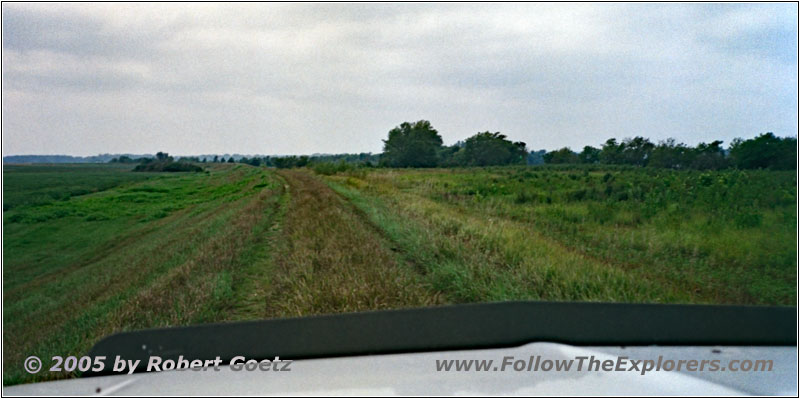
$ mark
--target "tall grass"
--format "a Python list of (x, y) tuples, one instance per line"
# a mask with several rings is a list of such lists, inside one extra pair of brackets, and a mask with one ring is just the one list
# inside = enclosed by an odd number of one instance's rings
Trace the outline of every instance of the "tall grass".
[(464, 301), (523, 298), (599, 300), (642, 302), (686, 302), (764, 304), (792, 304), (796, 297), (795, 175), (791, 172), (759, 171), (681, 172), (651, 169), (567, 167), (554, 168), (496, 167), (443, 170), (375, 170), (363, 179), (332, 177), (328, 179), (333, 188), (353, 201), (382, 229), (391, 234), (406, 253), (435, 274), (448, 270), (448, 276), (435, 279), (451, 286), (452, 299)]

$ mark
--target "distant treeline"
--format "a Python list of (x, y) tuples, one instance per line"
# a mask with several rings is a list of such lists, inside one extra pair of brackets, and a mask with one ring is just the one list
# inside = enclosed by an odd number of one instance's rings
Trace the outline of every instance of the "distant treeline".
[(381, 154), (364, 153), (354, 154), (322, 154), (295, 156), (229, 156), (209, 155), (177, 157), (177, 162), (170, 156), (168, 161), (151, 156), (120, 155), (116, 157), (106, 154), (90, 157), (76, 157), (60, 155), (48, 156), (35, 155), (25, 156), (7, 156), (2, 159), (7, 163), (34, 163), (95, 162), (127, 163), (144, 165), (158, 161), (154, 164), (136, 169), (142, 170), (158, 168), (189, 168), (170, 164), (211, 163), (238, 163), (279, 168), (312, 167), (322, 173), (333, 173), (355, 167), (436, 167), (487, 166), (517, 164), (591, 164), (628, 165), (675, 169), (722, 169), (726, 168), (791, 170), (796, 168), (797, 156), (797, 137), (778, 137), (771, 133), (764, 133), (752, 139), (734, 139), (726, 149), (721, 140), (691, 146), (668, 139), (656, 144), (641, 136), (621, 140), (611, 138), (599, 147), (586, 146), (578, 153), (566, 147), (553, 151), (528, 151), (525, 142), (513, 142), (499, 132), (481, 132), (449, 146), (444, 146), (442, 138), (429, 121), (421, 120), (416, 122), (404, 122), (389, 132)]
[(797, 156), (797, 139), (793, 137), (780, 138), (771, 133), (764, 133), (754, 138), (746, 140), (738, 138), (733, 140), (727, 149), (723, 148), (722, 141), (718, 140), (710, 143), (700, 143), (694, 148), (670, 139), (655, 144), (643, 137), (628, 138), (620, 142), (613, 138), (606, 141), (600, 149), (586, 145), (580, 153), (574, 152), (568, 147), (546, 153), (543, 158), (546, 164), (597, 164), (631, 165), (675, 169), (696, 169), (703, 170), (724, 168), (790, 170), (796, 168)]
[[(282, 168), (291, 168), (308, 166), (313, 164), (326, 163), (343, 162), (360, 166), (377, 166), (379, 159), (379, 155), (368, 153), (362, 153), (358, 154), (335, 154), (291, 156), (252, 156), (254, 157), (241, 156), (237, 158), (231, 157), (210, 156), (206, 157), (180, 157), (178, 161), (185, 162), (210, 163), (242, 163), (257, 166), (264, 166)], [(137, 162), (135, 159), (130, 161)]]
[[(202, 172), (204, 169), (191, 162), (181, 159), (177, 161), (167, 153), (162, 152), (158, 152), (155, 158), (139, 158), (140, 163), (134, 168), (134, 172)], [(124, 163), (126, 160), (117, 159), (117, 162)]]
[(379, 165), (392, 167), (481, 166), (515, 164), (537, 164), (541, 163), (556, 164), (596, 164), (629, 165), (676, 169), (720, 169), (732, 167), (742, 169), (770, 169), (787, 170), (796, 168), (797, 154), (797, 139), (793, 137), (780, 138), (771, 133), (765, 133), (751, 139), (735, 138), (727, 149), (722, 146), (723, 142), (719, 140), (691, 147), (670, 139), (655, 144), (645, 137), (628, 138), (620, 142), (613, 138), (607, 140), (600, 148), (585, 146), (579, 154), (567, 147), (553, 151), (528, 152), (524, 142), (512, 142), (499, 132), (484, 132), (476, 134), (451, 146), (443, 146), (441, 137), (428, 121), (422, 120), (414, 123), (406, 122), (391, 130), (384, 142), (384, 151), (380, 158)]
[[(614, 138), (608, 139), (601, 147), (585, 146), (581, 152), (576, 152), (567, 147), (549, 152), (542, 150), (528, 152), (525, 142), (513, 142), (499, 132), (481, 132), (449, 146), (444, 145), (441, 137), (428, 121), (423, 120), (412, 123), (405, 122), (389, 131), (382, 154), (369, 153), (326, 155), (233, 157), (180, 157), (181, 162), (243, 163), (252, 165), (282, 168), (311, 167), (320, 173), (329, 174), (349, 170), (355, 167), (437, 167), (488, 166), (518, 164), (595, 164), (644, 166), (657, 168), (706, 170), (727, 168), (791, 170), (796, 168), (797, 152), (797, 139), (793, 137), (780, 138), (771, 133), (765, 133), (751, 139), (734, 139), (727, 149), (720, 140), (691, 146), (668, 139), (655, 144), (646, 138), (637, 136), (619, 141)], [(120, 156), (111, 161), (139, 163), (144, 160)]]
[[(98, 155), (85, 157), (65, 155), (12, 155), (3, 157), (3, 163), (18, 163), (22, 164), (29, 163), (105, 163), (115, 158), (116, 155), (110, 154), (102, 154)], [(142, 155), (145, 157), (152, 157), (152, 155)], [(134, 155), (131, 154), (124, 154), (129, 157)]]

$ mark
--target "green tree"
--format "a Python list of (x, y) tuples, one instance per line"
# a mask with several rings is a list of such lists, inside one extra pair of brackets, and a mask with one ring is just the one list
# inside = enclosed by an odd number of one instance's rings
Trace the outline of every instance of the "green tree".
[(630, 138), (623, 141), (622, 146), (622, 163), (626, 164), (642, 166), (646, 165), (655, 145), (647, 139), (640, 136), (638, 136), (631, 139)]
[(622, 151), (624, 147), (622, 144), (618, 144), (615, 138), (610, 138), (603, 144), (599, 158), (602, 163), (611, 164), (619, 164), (623, 163)]
[(517, 164), (525, 163), (527, 152), (525, 143), (519, 142), (512, 142), (506, 139), (506, 136), (498, 132), (493, 133), (486, 131), (487, 132), (478, 133), (466, 140), (463, 149), (463, 159), (459, 160), (465, 165), (482, 166), (494, 165)]
[(413, 123), (405, 122), (391, 130), (388, 135), (388, 139), (384, 141), (384, 150), (380, 160), (382, 164), (392, 167), (432, 167), (437, 165), (438, 157), (443, 142), (441, 137), (428, 121), (422, 120)]
[(679, 169), (683, 169), (691, 167), (695, 152), (689, 147), (682, 143), (676, 144), (675, 139), (671, 138), (660, 142), (653, 149), (651, 155), (648, 161), (648, 166), (659, 168)]
[(741, 169), (751, 169), (764, 168), (780, 170), (791, 170), (796, 168), (797, 160), (797, 139), (793, 137), (780, 138), (775, 136), (772, 132), (768, 132), (749, 140), (735, 139), (732, 143), (730, 149), (730, 157), (734, 166)]
[(727, 166), (727, 161), (725, 157), (725, 152), (721, 145), (724, 142), (720, 140), (716, 140), (709, 144), (701, 143), (694, 149), (693, 159), (691, 161), (692, 168), (697, 169), (721, 169)]
[(600, 158), (600, 154), (601, 150), (597, 148), (590, 146), (585, 146), (582, 151), (579, 155), (580, 162), (590, 164), (599, 162)]
[(553, 151), (549, 152), (544, 155), (544, 159), (545, 163), (552, 164), (575, 163), (579, 163), (580, 161), (578, 154), (574, 153), (569, 147), (565, 147), (558, 150)]
[(446, 167), (452, 167), (462, 165), (464, 164), (463, 159), (463, 151), (461, 151), (465, 145), (463, 141), (457, 141), (454, 145), (441, 147), (439, 154), (439, 165)]

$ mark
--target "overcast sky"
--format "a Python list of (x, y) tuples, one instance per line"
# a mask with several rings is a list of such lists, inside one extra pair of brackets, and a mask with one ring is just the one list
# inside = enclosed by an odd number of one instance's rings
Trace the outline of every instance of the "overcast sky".
[(279, 154), (380, 152), (388, 131), (403, 121), (430, 120), (448, 145), (482, 130), (499, 131), (516, 141), (525, 141), (530, 149), (597, 146), (609, 138), (642, 135), (656, 141), (670, 137), (690, 144), (717, 139), (748, 138), (769, 130), (781, 136), (797, 135), (798, 119), (797, 4), (777, 4), (273, 4), (27, 4), (2, 4), (2, 154), (44, 154), (151, 153), (161, 150), (183, 155), (207, 153)]

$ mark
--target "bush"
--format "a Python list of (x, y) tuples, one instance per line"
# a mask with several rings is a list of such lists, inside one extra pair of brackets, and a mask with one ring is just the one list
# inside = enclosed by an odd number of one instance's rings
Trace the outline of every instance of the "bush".
[(169, 161), (156, 161), (144, 163), (136, 166), (133, 171), (136, 172), (203, 172), (202, 168), (194, 164), (183, 162), (175, 162), (167, 160)]
[(338, 162), (322, 162), (313, 164), (312, 168), (314, 171), (316, 173), (324, 175), (331, 175), (339, 173), (351, 171), (351, 170), (355, 169), (355, 166), (351, 164), (344, 161), (340, 161)]

